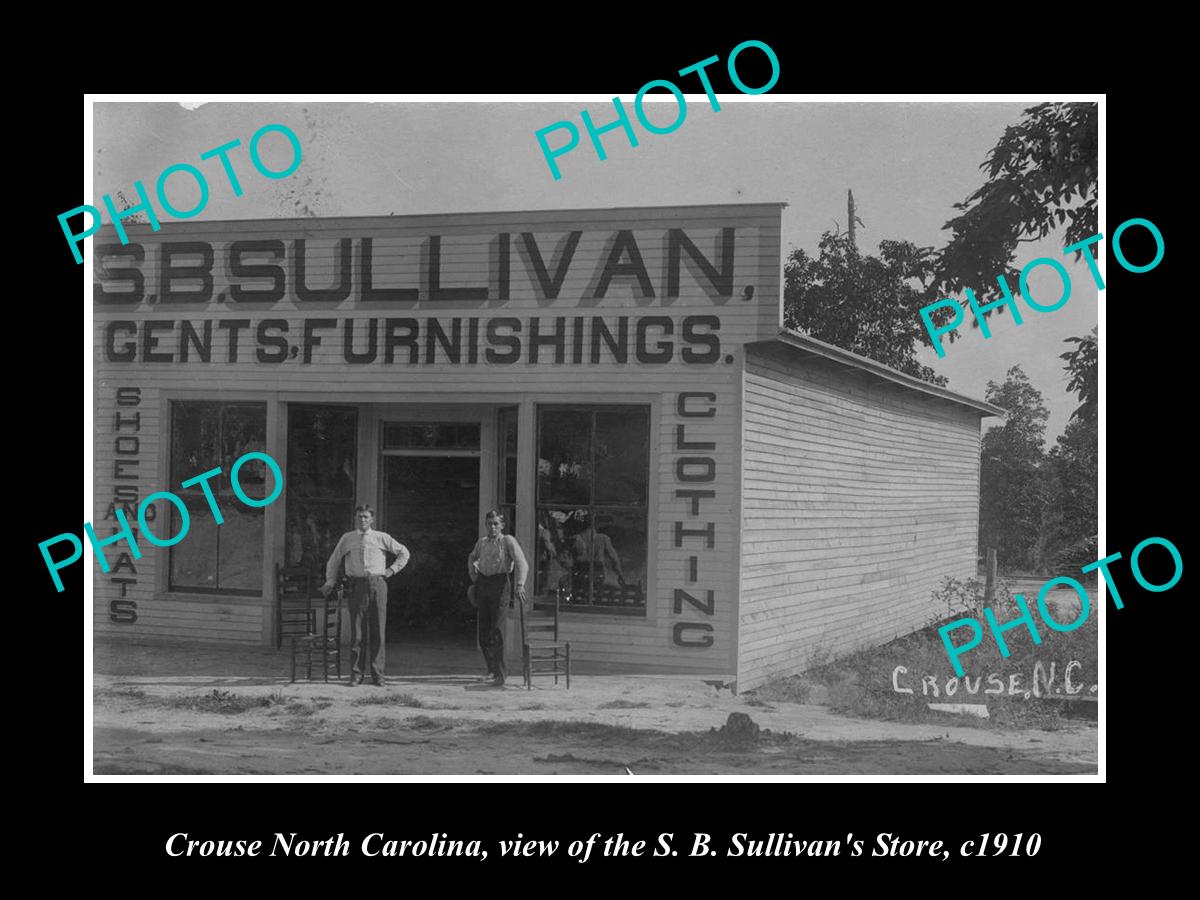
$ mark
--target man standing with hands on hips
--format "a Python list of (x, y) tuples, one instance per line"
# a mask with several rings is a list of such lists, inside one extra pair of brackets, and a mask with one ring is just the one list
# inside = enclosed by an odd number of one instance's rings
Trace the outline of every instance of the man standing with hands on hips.
[[(351, 671), (349, 684), (352, 688), (364, 679), (364, 668), (368, 668), (373, 684), (384, 685), (387, 596), (386, 579), (405, 567), (410, 557), (408, 549), (385, 533), (373, 529), (374, 513), (370, 506), (360, 505), (355, 509), (356, 529), (342, 536), (329, 559), (326, 569), (326, 580), (320, 591), (326, 595), (333, 589), (342, 558), (346, 559), (346, 573), (350, 580), (349, 607), (352, 629)], [(390, 567), (386, 565), (385, 550), (395, 554), (396, 559)]]

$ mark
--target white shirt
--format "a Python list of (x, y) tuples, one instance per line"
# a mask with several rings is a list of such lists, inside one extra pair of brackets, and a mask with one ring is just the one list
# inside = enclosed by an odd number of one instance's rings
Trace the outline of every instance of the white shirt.
[[(410, 557), (408, 549), (385, 532), (370, 529), (365, 532), (357, 530), (345, 533), (340, 539), (327, 563), (325, 588), (331, 588), (335, 582), (339, 566), (344, 556), (346, 560), (346, 574), (352, 577), (363, 577), (373, 575), (387, 577), (404, 568)], [(391, 567), (386, 566), (385, 550), (393, 552), (397, 558)]]

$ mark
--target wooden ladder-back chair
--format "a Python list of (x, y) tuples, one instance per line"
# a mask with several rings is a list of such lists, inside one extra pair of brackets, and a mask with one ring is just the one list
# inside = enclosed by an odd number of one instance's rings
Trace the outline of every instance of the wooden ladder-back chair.
[(529, 611), (525, 611), (525, 604), (519, 603), (523, 651), (522, 655), (525, 686), (531, 690), (533, 677), (553, 675), (556, 686), (561, 673), (565, 678), (566, 689), (570, 688), (571, 656), (571, 643), (560, 640), (559, 627), (560, 588), (555, 591), (552, 601), (532, 604)]
[(277, 647), (281, 647), (285, 637), (291, 641), (291, 682), (296, 682), (297, 656), (303, 651), (306, 679), (312, 680), (314, 662), (318, 662), (325, 682), (329, 682), (329, 675), (332, 671), (339, 681), (341, 677), (341, 601), (343, 586), (341, 582), (326, 597), (322, 597), (316, 583), (316, 579), (310, 570), (299, 567), (282, 567), (276, 563), (277, 631)]

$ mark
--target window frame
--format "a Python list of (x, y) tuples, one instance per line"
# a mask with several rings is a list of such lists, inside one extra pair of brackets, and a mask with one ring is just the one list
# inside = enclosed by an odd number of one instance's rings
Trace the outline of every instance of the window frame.
[[(654, 487), (652, 458), (653, 454), (654, 406), (651, 402), (626, 402), (608, 403), (574, 403), (540, 402), (534, 404), (535, 426), (533, 455), (535, 529), (543, 510), (587, 510), (588, 522), (595, 524), (597, 512), (642, 513), (644, 565), (643, 602), (639, 605), (608, 605), (595, 603), (595, 564), (593, 559), (589, 579), (589, 597), (587, 603), (573, 603), (560, 606), (560, 612), (576, 612), (580, 614), (630, 616), (648, 619), (650, 603), (651, 525)], [(646, 440), (642, 477), (645, 488), (644, 500), (639, 504), (619, 503), (597, 503), (596, 498), (596, 417), (599, 413), (638, 410), (644, 416)], [(542, 450), (543, 412), (586, 412), (590, 414), (589, 451), (588, 455), (589, 477), (589, 503), (544, 503), (541, 498), (541, 481), (537, 469)], [(535, 561), (535, 605), (544, 602), (536, 592), (537, 571)]]
[[(517, 483), (519, 479), (520, 457), (519, 429), (520, 417), (520, 405), (500, 405), (496, 410), (495, 417), (496, 474), (495, 491), (496, 501), (493, 506), (505, 515), (506, 533), (514, 534), (517, 527)], [(511, 417), (511, 426), (515, 448), (512, 457), (508, 455), (506, 435), (506, 417)], [(507, 489), (507, 466), (510, 458), (514, 465), (514, 484), (511, 498)]]

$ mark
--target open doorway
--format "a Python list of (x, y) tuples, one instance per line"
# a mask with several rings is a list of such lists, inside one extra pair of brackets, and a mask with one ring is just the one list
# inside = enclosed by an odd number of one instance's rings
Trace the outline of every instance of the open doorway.
[[(386, 424), (382, 468), (382, 528), (407, 547), (412, 555), (406, 568), (389, 582), (387, 640), (440, 636), (468, 640), (474, 637), (475, 612), (465, 596), (469, 580), (465, 563), (479, 532), (480, 462), (478, 448), (479, 426), (427, 425)], [(448, 442), (459, 443), (457, 447), (424, 447), (412, 445)]]

